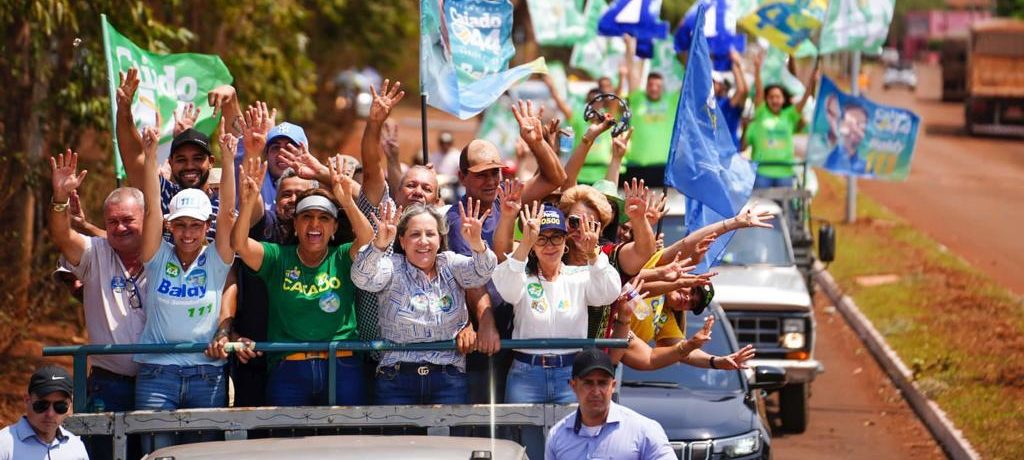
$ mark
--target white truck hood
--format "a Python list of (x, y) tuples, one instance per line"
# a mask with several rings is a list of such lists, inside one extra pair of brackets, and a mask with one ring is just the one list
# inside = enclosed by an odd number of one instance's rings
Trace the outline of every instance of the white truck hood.
[(801, 272), (794, 266), (779, 267), (775, 266), (719, 266), (711, 269), (719, 274), (712, 279), (715, 289), (714, 300), (719, 302), (725, 310), (792, 311), (810, 311), (812, 302)]

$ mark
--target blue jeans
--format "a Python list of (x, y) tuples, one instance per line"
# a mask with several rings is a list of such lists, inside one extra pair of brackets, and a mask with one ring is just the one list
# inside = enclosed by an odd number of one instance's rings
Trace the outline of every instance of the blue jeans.
[(382, 405), (445, 404), (464, 404), (468, 402), (468, 379), (466, 374), (453, 365), (440, 366), (422, 363), (399, 363), (392, 366), (384, 366), (377, 369), (375, 385), (376, 403)]
[[(309, 359), (305, 360), (281, 360), (274, 366), (267, 383), (267, 403), (273, 406), (311, 406), (328, 404), (328, 367), (326, 359)], [(337, 358), (335, 392), (337, 405), (362, 405), (366, 403), (361, 356)]]
[[(92, 413), (103, 412), (127, 412), (135, 409), (135, 379), (118, 376), (111, 372), (94, 367), (87, 380), (87, 393), (88, 397), (86, 412)], [(101, 460), (113, 458), (113, 441), (112, 436), (84, 436), (83, 441), (91, 459)], [(132, 434), (128, 454), (130, 458), (139, 458), (142, 454), (137, 452), (136, 437)]]
[[(556, 403), (565, 404), (577, 402), (576, 397), (569, 384), (571, 377), (572, 366), (556, 367), (543, 367), (539, 365), (529, 364), (514, 359), (508, 375), (505, 399), (507, 403)], [(521, 443), (526, 447), (529, 458), (544, 459), (544, 449), (545, 443), (543, 427), (537, 426), (523, 426), (521, 430)]]
[[(210, 365), (180, 366), (170, 365), (140, 364), (135, 387), (136, 410), (165, 410), (224, 407), (226, 403), (226, 381), (223, 367)], [(142, 443), (144, 454), (179, 442), (174, 433), (167, 432), (143, 435)], [(180, 442), (212, 441), (216, 439), (219, 433), (205, 432), (200, 435), (192, 435), (182, 436)]]
[(776, 178), (768, 177), (757, 174), (755, 177), (755, 181), (753, 187), (754, 189), (758, 189), (778, 187), (792, 188), (794, 181), (794, 176), (792, 176), (781, 178)]

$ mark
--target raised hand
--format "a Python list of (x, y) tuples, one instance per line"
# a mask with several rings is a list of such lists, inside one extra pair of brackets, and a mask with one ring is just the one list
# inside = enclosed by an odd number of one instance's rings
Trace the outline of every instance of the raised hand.
[(358, 185), (351, 175), (346, 173), (345, 160), (339, 154), (329, 160), (329, 172), (332, 192), (336, 198), (343, 204), (354, 200), (353, 196)]
[(192, 103), (189, 103), (182, 107), (181, 113), (180, 117), (177, 110), (173, 111), (172, 114), (174, 121), (173, 135), (175, 136), (195, 126), (200, 114), (200, 109)]
[(53, 197), (53, 201), (59, 203), (68, 202), (71, 196), (81, 184), (88, 172), (86, 169), (77, 174), (78, 154), (68, 148), (65, 154), (60, 154), (56, 157), (51, 157), (50, 161), (52, 173)]
[(130, 110), (131, 105), (140, 82), (138, 74), (138, 69), (133, 67), (128, 69), (127, 73), (119, 72), (119, 85), (116, 94), (116, 102), (119, 110)]
[(584, 252), (589, 263), (593, 263), (598, 258), (597, 246), (600, 235), (601, 227), (600, 221), (596, 219), (592, 219), (587, 215), (582, 215), (581, 228), (582, 237), (579, 243), (579, 249)]
[(698, 260), (704, 256), (718, 236), (717, 233), (712, 233), (704, 238), (696, 245), (694, 253), (694, 257)]
[(520, 137), (530, 145), (535, 145), (544, 141), (544, 130), (542, 121), (543, 107), (535, 108), (532, 101), (525, 101), (519, 100), (512, 108), (513, 114), (520, 126)]
[(222, 112), (225, 105), (231, 102), (236, 96), (236, 91), (234, 87), (230, 85), (222, 85), (208, 92), (208, 104), (214, 109), (213, 114), (215, 115)]
[(540, 231), (540, 222), (543, 215), (543, 205), (535, 201), (531, 204), (527, 204), (520, 212), (520, 222), (523, 228), (523, 237), (521, 243), (530, 247), (537, 241)]
[(522, 207), (521, 197), (524, 186), (522, 182), (516, 179), (505, 179), (498, 189), (497, 195), (501, 204), (501, 210), (503, 215), (514, 215), (519, 213)]
[(558, 152), (559, 150), (559, 128), (561, 120), (557, 118), (552, 118), (548, 123), (544, 125), (544, 136), (545, 140), (551, 147), (553, 151)]
[(769, 221), (775, 218), (774, 214), (767, 211), (763, 211), (756, 214), (753, 211), (753, 209), (748, 207), (740, 212), (735, 218), (737, 222), (743, 227), (753, 227), (772, 228), (773, 226)]
[(222, 168), (233, 167), (233, 163), (234, 155), (237, 150), (239, 139), (233, 135), (225, 132), (223, 124), (220, 129), (220, 134), (218, 140), (221, 151), (221, 164)]
[(701, 348), (711, 340), (712, 330), (715, 320), (713, 315), (709, 315), (705, 317), (703, 327), (692, 336), (687, 342), (691, 344), (695, 348), (693, 349)]
[(619, 295), (613, 303), (614, 314), (617, 322), (628, 324), (633, 315), (633, 311), (629, 301), (634, 291), (640, 295), (636, 296), (641, 299), (646, 298), (649, 292), (643, 290), (644, 284), (644, 280), (637, 277), (623, 285)]
[(243, 114), (243, 122), (242, 131), (244, 142), (245, 152), (250, 155), (261, 155), (265, 149), (267, 140), (267, 135), (274, 126), (276, 121), (277, 109), (268, 110), (267, 104), (261, 101), (256, 101), (254, 106), (249, 106)]
[(645, 187), (643, 179), (638, 180), (634, 177), (631, 182), (626, 180), (623, 184), (625, 195), (625, 212), (630, 219), (636, 222), (641, 221), (646, 216), (649, 199), (649, 189)]
[(592, 142), (596, 140), (600, 135), (614, 126), (615, 122), (613, 115), (609, 113), (598, 114), (599, 119), (591, 120), (583, 136), (585, 140)]
[[(490, 214), (491, 210), (486, 210), (481, 216), (480, 212), (481, 202), (478, 200), (475, 201), (475, 207), (473, 198), (467, 198), (466, 207), (459, 201), (459, 210), (461, 222), (460, 233), (473, 251), (479, 253), (486, 250), (486, 246), (481, 238), (482, 232), (482, 227), (484, 222)], [(467, 207), (469, 212), (467, 214)]]
[(147, 158), (151, 157), (155, 160), (159, 143), (159, 130), (155, 127), (151, 126), (143, 129), (142, 134), (142, 141), (144, 154)]
[(402, 208), (397, 208), (393, 202), (387, 200), (380, 208), (377, 214), (369, 214), (373, 224), (377, 230), (373, 243), (376, 248), (382, 251), (386, 251), (392, 244), (397, 234), (397, 223), (402, 212)]
[(321, 177), (329, 177), (330, 173), (329, 168), (324, 165), (311, 154), (305, 144), (294, 145), (288, 144), (279, 153), (280, 158), (290, 167), (295, 170), (299, 177), (309, 180), (316, 180)]
[(745, 364), (756, 355), (756, 349), (751, 345), (749, 344), (738, 351), (726, 356), (717, 356), (714, 358), (715, 362), (715, 369), (728, 370), (746, 369), (749, 367)]
[(649, 224), (654, 227), (669, 210), (667, 203), (667, 194), (653, 192), (648, 195), (648, 201), (646, 215)]
[(401, 86), (401, 82), (395, 81), (392, 86), (389, 79), (385, 79), (381, 87), (380, 93), (371, 85), (372, 102), (368, 118), (369, 122), (376, 123), (383, 123), (389, 116), (391, 111), (404, 96), (405, 92), (400, 90)]
[(612, 153), (613, 157), (621, 159), (625, 156), (628, 150), (630, 140), (634, 129), (631, 127), (625, 132), (616, 137), (613, 137), (612, 146)]
[(249, 157), (243, 160), (242, 164), (239, 168), (239, 176), (240, 192), (239, 190), (240, 209), (257, 204), (260, 195), (262, 186), (268, 166), (267, 162), (257, 157)]

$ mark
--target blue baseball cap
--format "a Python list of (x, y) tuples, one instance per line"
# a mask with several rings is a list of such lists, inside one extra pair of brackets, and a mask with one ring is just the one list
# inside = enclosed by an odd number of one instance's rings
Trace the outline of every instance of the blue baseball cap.
[(268, 146), (276, 139), (280, 137), (284, 137), (290, 140), (292, 143), (309, 145), (307, 137), (302, 127), (288, 122), (283, 122), (273, 127), (268, 133), (267, 138), (267, 144)]
[(564, 214), (556, 207), (550, 204), (545, 204), (543, 213), (541, 217), (541, 221), (539, 229), (540, 233), (546, 230), (556, 230), (567, 234), (567, 229)]

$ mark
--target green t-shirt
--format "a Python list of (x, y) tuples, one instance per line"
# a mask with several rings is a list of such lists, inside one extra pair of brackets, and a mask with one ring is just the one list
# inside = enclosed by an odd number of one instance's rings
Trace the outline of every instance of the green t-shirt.
[[(352, 259), (349, 253), (352, 243), (347, 243), (337, 247), (330, 247), (324, 260), (317, 268), (306, 267), (299, 259), (296, 245), (285, 246), (263, 242), (264, 256), (260, 270), (255, 274), (266, 283), (269, 303), (268, 340), (278, 342), (323, 342), (337, 340), (354, 340), (358, 338), (356, 316), (354, 306), (355, 288), (350, 279)], [(279, 357), (269, 359), (275, 363)]]
[[(612, 156), (612, 139), (609, 130), (598, 137), (590, 149), (577, 179), (579, 183), (590, 185), (597, 181), (605, 178)], [(579, 145), (590, 123), (584, 119), (585, 108), (586, 104), (581, 102), (573, 105), (573, 116), (570, 122), (575, 135), (574, 147)], [(624, 171), (623, 167), (620, 172)]]
[(679, 98), (679, 91), (664, 91), (662, 97), (657, 101), (652, 101), (648, 99), (644, 90), (638, 90), (630, 93), (627, 100), (632, 114), (631, 125), (634, 130), (632, 135), (630, 148), (625, 158), (626, 162), (629, 166), (652, 166), (665, 165), (667, 161)]
[[(772, 113), (764, 103), (757, 107), (753, 120), (748, 126), (743, 136), (752, 149), (752, 160), (756, 162), (794, 162), (794, 150), (793, 137), (801, 118), (800, 113), (792, 105), (781, 110), (778, 115)], [(793, 167), (781, 165), (759, 165), (757, 173), (763, 176), (773, 178), (793, 177)]]

